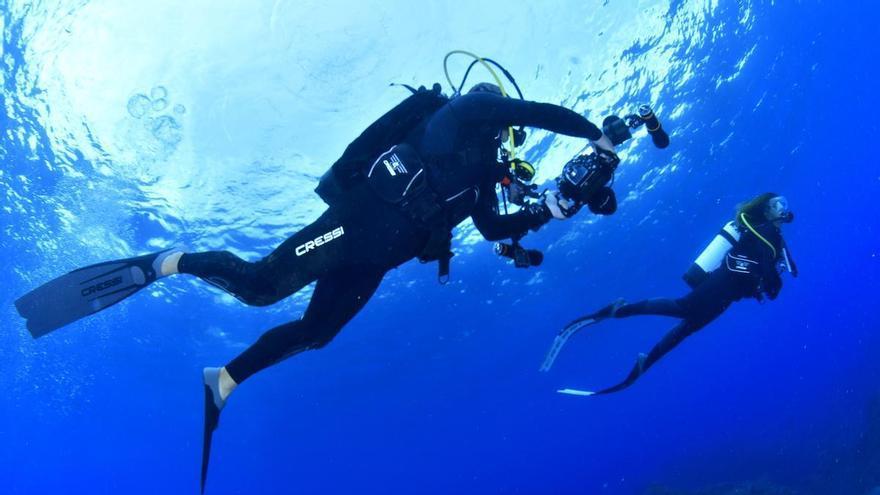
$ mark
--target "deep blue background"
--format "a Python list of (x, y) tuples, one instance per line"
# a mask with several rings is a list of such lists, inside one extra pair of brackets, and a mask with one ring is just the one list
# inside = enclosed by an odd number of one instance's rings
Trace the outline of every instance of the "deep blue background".
[[(303, 355), (260, 374), (234, 393), (215, 438), (209, 493), (639, 493), (652, 482), (682, 487), (765, 478), (805, 493), (864, 493), (880, 479), (861, 465), (871, 452), (855, 453), (867, 426), (866, 403), (880, 393), (876, 304), (878, 277), (878, 191), (876, 82), (878, 54), (873, 28), (879, 10), (874, 2), (785, 2), (756, 6), (757, 27), (747, 38), (703, 47), (712, 62), (699, 77), (707, 81), (736, 62), (744, 47), (760, 42), (741, 75), (731, 83), (692, 85), (692, 108), (667, 153), (685, 150), (684, 169), (614, 215), (587, 226), (578, 243), (549, 249), (540, 284), (527, 284), (534, 272), (500, 271), (488, 248), (453, 261), (454, 284), (442, 288), (433, 283), (435, 267), (410, 264), (390, 274), (385, 288), (417, 280), (406, 292), (381, 293), (327, 349)], [(238, 340), (251, 341), (284, 316), (241, 307), (212, 309), (209, 291), (196, 292), (191, 301), (158, 311), (155, 298), (135, 298), (113, 314), (101, 315), (36, 343), (29, 340), (11, 311), (11, 300), (28, 289), (15, 274), (36, 268), (42, 261), (14, 253), (16, 222), (4, 222), (2, 293), (5, 333), (0, 376), (38, 376), (30, 387), (15, 379), (0, 399), (0, 491), (7, 493), (194, 493), (197, 483), (201, 427), (200, 367), (230, 359), (229, 348), (214, 345), (198, 330), (213, 321), (234, 322)], [(680, 295), (686, 289), (679, 276), (742, 200), (769, 189), (789, 196), (798, 219), (784, 231), (803, 275), (786, 279), (781, 297), (769, 305), (746, 300), (689, 340), (625, 393), (585, 400), (554, 393), (557, 387), (593, 388), (614, 382), (674, 323), (657, 317), (608, 323), (573, 338), (549, 375), (536, 372), (558, 326), (611, 300)], [(526, 239), (529, 246), (546, 247), (573, 227), (558, 221)], [(75, 401), (47, 400), (46, 387), (76, 388)], [(11, 174), (28, 153), (10, 147), (3, 161)], [(632, 189), (641, 177), (624, 171), (615, 184), (620, 191)], [(654, 159), (664, 151), (643, 150)], [(109, 334), (89, 330), (110, 326)]]

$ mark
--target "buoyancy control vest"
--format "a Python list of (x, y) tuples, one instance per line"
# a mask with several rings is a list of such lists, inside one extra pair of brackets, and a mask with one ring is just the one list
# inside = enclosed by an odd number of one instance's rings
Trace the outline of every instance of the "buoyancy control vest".
[(452, 228), (447, 221), (446, 212), (428, 182), (426, 168), (431, 165), (425, 163), (413, 147), (403, 142), (407, 135), (421, 125), (450, 99), (441, 93), (440, 84), (434, 84), (430, 91), (424, 87), (417, 89), (407, 87), (413, 93), (369, 126), (348, 146), (343, 154), (320, 179), (316, 192), (330, 207), (345, 202), (349, 189), (365, 181), (381, 200), (396, 205), (418, 225), (429, 233), (427, 243), (418, 257), (421, 262), (439, 261), (439, 278), (443, 283), (448, 279), (451, 250)]
[(348, 192), (352, 186), (363, 181), (369, 169), (378, 157), (403, 141), (408, 134), (428, 119), (431, 115), (448, 102), (449, 98), (442, 94), (440, 85), (435, 83), (433, 88), (429, 90), (422, 86), (418, 90), (412, 89), (413, 93), (370, 125), (353, 141), (348, 145), (342, 155), (321, 178), (315, 191), (330, 207), (345, 200)]
[(738, 247), (744, 233), (749, 232), (768, 247), (772, 252), (774, 259), (780, 260), (778, 271), (787, 271), (797, 277), (797, 268), (784, 241), (781, 236), (779, 249), (758, 232), (748, 221), (745, 215), (741, 214), (742, 226), (735, 221), (728, 222), (720, 231), (689, 268), (682, 277), (691, 288), (695, 288), (703, 283), (708, 277), (710, 273), (724, 266), (729, 272), (743, 274), (755, 274), (759, 276), (761, 271), (760, 262), (739, 251)]

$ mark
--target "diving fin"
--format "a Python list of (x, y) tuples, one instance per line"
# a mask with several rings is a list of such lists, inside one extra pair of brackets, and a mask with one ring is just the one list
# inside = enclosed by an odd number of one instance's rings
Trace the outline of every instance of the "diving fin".
[(203, 371), (203, 379), (205, 395), (204, 423), (203, 446), (201, 472), (201, 493), (204, 493), (207, 476), (210, 454), (213, 433), (219, 425), (220, 412), (227, 402), (220, 397), (219, 374), (221, 368), (205, 368)]
[(539, 370), (545, 372), (549, 371), (561, 350), (569, 338), (582, 328), (596, 323), (600, 321), (591, 317), (584, 317), (574, 321), (560, 331), (555, 338)]
[(632, 370), (625, 380), (613, 386), (597, 391), (587, 391), (568, 388), (557, 390), (558, 393), (579, 396), (586, 396), (605, 395), (621, 391), (632, 385), (646, 370), (646, 366), (647, 354), (640, 353)]
[(613, 303), (601, 309), (595, 313), (577, 319), (571, 322), (562, 329), (557, 335), (539, 370), (545, 372), (549, 371), (556, 359), (562, 348), (570, 337), (585, 327), (599, 322), (607, 318), (615, 316), (618, 309), (626, 303), (623, 299), (618, 299)]
[(19, 314), (27, 320), (27, 327), (34, 339), (40, 337), (77, 320), (102, 310), (126, 298), (155, 281), (159, 277), (161, 264), (169, 255), (180, 251), (176, 248), (128, 259), (105, 262), (78, 269), (55, 279), (31, 291), (15, 301), (15, 306)]
[(567, 388), (563, 389), (557, 390), (558, 393), (577, 396), (590, 396), (595, 395), (595, 392)]

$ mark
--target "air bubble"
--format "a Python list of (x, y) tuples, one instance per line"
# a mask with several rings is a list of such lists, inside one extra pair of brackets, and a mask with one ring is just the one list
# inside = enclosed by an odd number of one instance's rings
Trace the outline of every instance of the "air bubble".
[(151, 90), (150, 97), (154, 100), (163, 99), (167, 98), (168, 93), (167, 89), (163, 86), (156, 86)]
[(153, 120), (151, 130), (154, 137), (167, 144), (171, 145), (176, 144), (182, 140), (182, 129), (180, 125), (173, 117), (167, 116), (162, 116)]
[(146, 115), (150, 108), (151, 104), (150, 100), (146, 95), (140, 94), (136, 94), (129, 99), (127, 105), (128, 113), (133, 117), (139, 119)]
[(163, 98), (161, 98), (153, 100), (152, 105), (152, 110), (158, 112), (163, 110), (167, 108), (168, 104), (167, 100)]

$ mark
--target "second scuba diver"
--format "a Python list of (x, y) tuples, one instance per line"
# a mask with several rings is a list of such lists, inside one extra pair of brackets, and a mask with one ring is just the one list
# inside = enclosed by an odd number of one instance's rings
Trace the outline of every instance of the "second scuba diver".
[(559, 390), (563, 393), (584, 396), (617, 392), (630, 386), (655, 363), (689, 336), (705, 327), (723, 313), (732, 303), (741, 299), (753, 297), (761, 301), (765, 296), (771, 300), (776, 299), (782, 287), (781, 271), (787, 271), (796, 277), (797, 269), (781, 233), (781, 224), (792, 222), (794, 217), (785, 198), (774, 193), (764, 193), (739, 206), (734, 219), (725, 226), (684, 275), (684, 279), (693, 290), (686, 295), (676, 299), (663, 298), (646, 300), (629, 304), (619, 300), (591, 314), (573, 321), (559, 333), (541, 368), (544, 372), (549, 369), (568, 337), (584, 327), (609, 318), (624, 318), (641, 315), (657, 315), (678, 318), (682, 321), (665, 335), (647, 354), (640, 354), (628, 376), (620, 383), (596, 392), (568, 389)]
[[(266, 257), (251, 263), (227, 251), (187, 253), (177, 249), (81, 268), (41, 286), (15, 302), (19, 313), (28, 320), (28, 328), (35, 338), (110, 306), (162, 277), (178, 273), (194, 275), (252, 306), (267, 306), (276, 303), (316, 281), (313, 295), (302, 318), (266, 331), (255, 343), (222, 367), (203, 370), (206, 400), (202, 474), (203, 489), (212, 434), (221, 412), (234, 388), (256, 373), (297, 353), (323, 347), (367, 304), (387, 272), (411, 259), (439, 262), (441, 279), (449, 273), (451, 229), (469, 217), (486, 240), (516, 239), (554, 219), (566, 219), (587, 204), (594, 213), (611, 214), (617, 206), (607, 182), (619, 162), (611, 139), (584, 116), (560, 106), (507, 97), (496, 84), (480, 83), (466, 94), (449, 99), (442, 95), (438, 84), (432, 90), (420, 89), (366, 129), (322, 178), (317, 191), (330, 207), (315, 221), (290, 237)], [(499, 142), (514, 133), (511, 126), (528, 126), (589, 140), (595, 151), (590, 159), (609, 174), (583, 175), (580, 180), (602, 182), (581, 189), (590, 193), (572, 199), (552, 190), (508, 216), (499, 213), (495, 187), (509, 173), (509, 164), (499, 160)]]

